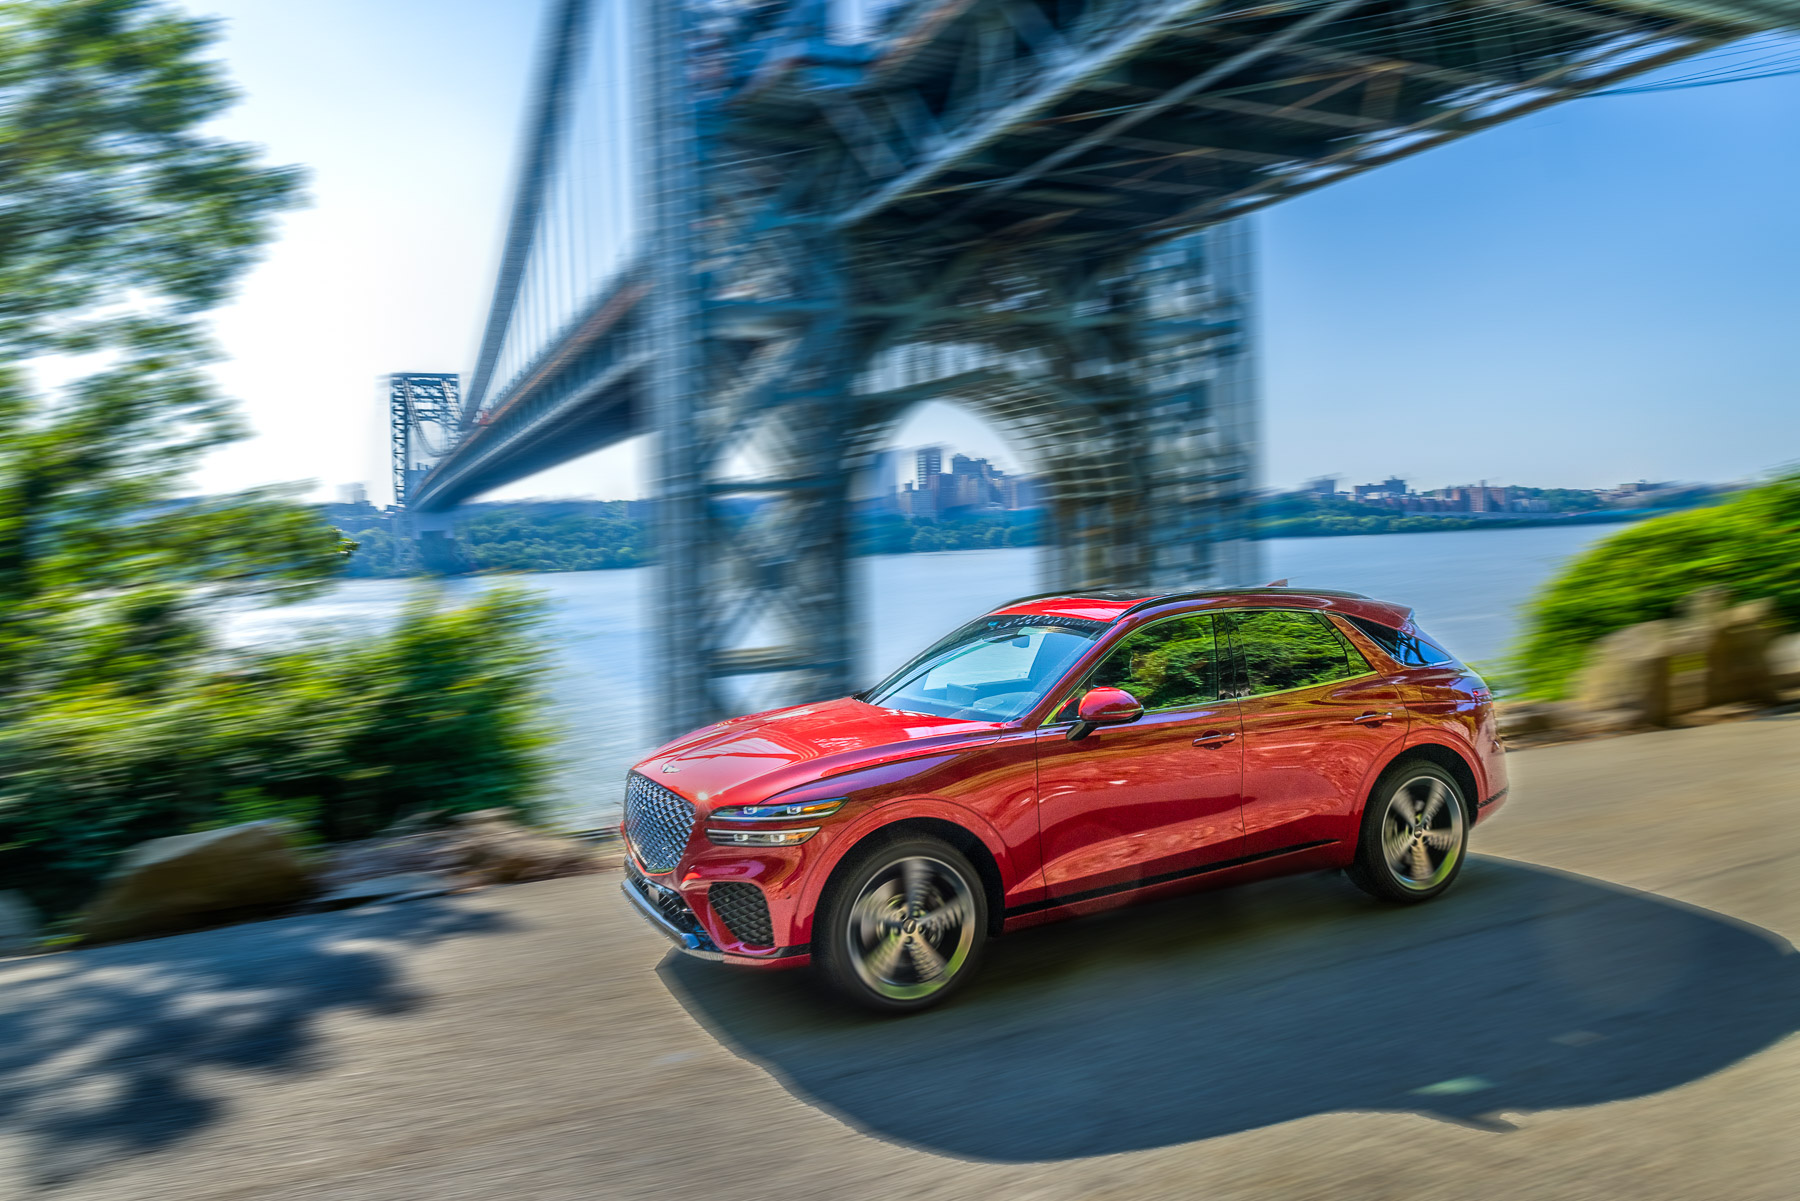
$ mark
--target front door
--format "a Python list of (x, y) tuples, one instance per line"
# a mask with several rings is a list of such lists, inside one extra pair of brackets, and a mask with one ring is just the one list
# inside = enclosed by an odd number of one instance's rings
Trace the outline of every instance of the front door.
[[(1193, 614), (1158, 621), (1125, 637), (1084, 680), (1058, 722), (1047, 725), (1038, 734), (1039, 813), (1045, 876), (1051, 898), (1103, 894), (1189, 874), (1242, 853), (1239, 801), (1242, 749), (1237, 703), (1220, 697), (1222, 649), (1211, 615)], [(1116, 686), (1136, 696), (1146, 711), (1136, 722), (1099, 728), (1077, 742), (1067, 738), (1074, 702), (1087, 688)]]
[(1244, 747), (1243, 810), (1246, 855), (1264, 855), (1311, 844), (1355, 840), (1371, 772), (1405, 738), (1408, 714), (1393, 680), (1375, 674), (1363, 657), (1323, 613), (1264, 608), (1219, 615), (1220, 635), (1235, 644), (1238, 660), (1237, 692), (1242, 696), (1242, 740)]

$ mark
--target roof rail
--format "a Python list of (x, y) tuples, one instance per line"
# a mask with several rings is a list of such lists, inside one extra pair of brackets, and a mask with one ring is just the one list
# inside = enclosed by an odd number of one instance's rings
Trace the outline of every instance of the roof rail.
[(1120, 618), (1163, 603), (1233, 596), (1260, 595), (1321, 596), (1357, 600), (1373, 600), (1367, 595), (1344, 590), (1265, 586), (1261, 587), (1221, 588), (1166, 593), (1141, 600), (1122, 612)]

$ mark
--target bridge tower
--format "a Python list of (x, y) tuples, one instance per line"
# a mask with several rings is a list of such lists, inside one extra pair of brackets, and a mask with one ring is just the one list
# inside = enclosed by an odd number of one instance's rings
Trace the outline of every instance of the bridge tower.
[[(1041, 475), (1049, 513), (1045, 588), (1260, 582), (1249, 512), (1255, 483), (1257, 416), (1252, 235), (1243, 220), (1173, 238), (1091, 240), (1086, 254), (1057, 239), (928, 236), (915, 246), (905, 230), (861, 229), (841, 219), (860, 156), (895, 152), (879, 144), (837, 143), (797, 168), (772, 148), (752, 106), (733, 96), (735, 48), (775, 38), (811, 64), (802, 88), (816, 95), (861, 71), (856, 51), (831, 40), (831, 6), (815, 3), (768, 8), (654, 4), (641, 10), (648, 264), (649, 426), (657, 431), (658, 617), (667, 729), (684, 729), (744, 707), (743, 694), (725, 690), (734, 676), (779, 676), (778, 697), (837, 696), (861, 685), (854, 651), (850, 513), (852, 485), (911, 406), (931, 398), (959, 401), (1008, 433)], [(858, 109), (824, 103), (830, 119), (854, 125)]]
[(447, 514), (410, 514), (408, 500), (432, 466), (456, 445), (463, 423), (459, 375), (438, 373), (394, 373), (387, 378), (392, 488), (395, 507), (405, 512), (413, 535), (417, 540), (421, 560), (429, 570), (452, 571), (456, 566)]

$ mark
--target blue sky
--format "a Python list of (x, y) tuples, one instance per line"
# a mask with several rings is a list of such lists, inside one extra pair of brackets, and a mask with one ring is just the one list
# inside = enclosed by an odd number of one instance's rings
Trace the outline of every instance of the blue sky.
[[(1800, 460), (1799, 154), (1800, 76), (1708, 88), (1577, 101), (1270, 209), (1260, 216), (1266, 480), (1282, 486), (1328, 471), (1358, 482), (1397, 473), (1421, 486), (1477, 481), (1597, 487), (1632, 479), (1734, 479)], [(218, 321), (222, 382), (242, 402), (257, 436), (210, 459), (197, 482), (209, 489), (308, 480), (323, 494), (356, 480), (385, 497), (386, 448), (377, 377), (392, 370), (467, 371), (494, 268), (542, 0), (317, 0), (187, 0), (186, 7), (227, 21), (223, 56), (246, 98), (221, 129), (313, 170), (313, 207), (284, 219), (281, 239)], [(633, 444), (508, 488), (507, 495), (636, 495), (642, 448)], [(899, 442), (940, 441), (1016, 465), (998, 435), (957, 411), (931, 405), (900, 430)]]

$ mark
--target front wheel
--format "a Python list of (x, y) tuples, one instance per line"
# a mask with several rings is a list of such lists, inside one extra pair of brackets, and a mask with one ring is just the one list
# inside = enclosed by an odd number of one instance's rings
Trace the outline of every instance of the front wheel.
[(958, 850), (937, 838), (917, 836), (875, 845), (845, 871), (828, 892), (814, 935), (814, 955), (830, 985), (847, 999), (880, 1012), (904, 1013), (939, 1004), (973, 975), (981, 959), (987, 932), (987, 899), (976, 870)]
[(1378, 785), (1365, 812), (1356, 858), (1346, 874), (1361, 888), (1379, 899), (1411, 904), (1433, 898), (1447, 889), (1460, 871), (1468, 843), (1468, 807), (1453, 776), (1434, 764), (1417, 760), (1399, 765)]

